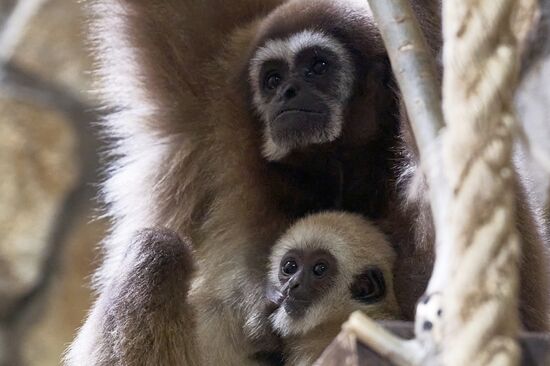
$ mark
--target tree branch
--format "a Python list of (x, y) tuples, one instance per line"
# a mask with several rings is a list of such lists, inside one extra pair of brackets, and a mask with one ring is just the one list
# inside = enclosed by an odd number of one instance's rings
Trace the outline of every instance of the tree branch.
[(428, 193), (436, 231), (437, 255), (441, 260), (436, 261), (429, 287), (436, 289), (444, 285), (448, 268), (449, 246), (441, 243), (448, 243), (447, 233), (444, 229), (447, 206), (450, 198), (450, 191), (442, 170), (442, 156), (439, 144), (439, 132), (444, 126), (444, 120), (441, 102), (441, 88), (434, 56), (424, 36), (409, 0), (368, 0), (375, 20), (383, 38), (405, 104), (420, 156), (421, 167), (424, 171), (429, 189)]

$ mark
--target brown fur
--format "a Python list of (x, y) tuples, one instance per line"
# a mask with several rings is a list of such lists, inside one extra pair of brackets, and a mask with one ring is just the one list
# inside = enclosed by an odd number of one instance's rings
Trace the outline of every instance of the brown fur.
[[(409, 134), (406, 119), (399, 111), (399, 102), (387, 59), (372, 21), (363, 10), (355, 11), (353, 2), (298, 0), (270, 12), (283, 1), (165, 0), (93, 0), (91, 8), (95, 17), (92, 29), (99, 58), (99, 72), (105, 84), (104, 97), (108, 106), (117, 111), (105, 123), (105, 134), (116, 141), (112, 150), (116, 159), (104, 188), (104, 195), (113, 224), (112, 234), (105, 241), (105, 262), (96, 275), (96, 284), (103, 297), (109, 296), (111, 282), (120, 275), (120, 267), (133, 265), (124, 261), (126, 249), (134, 233), (144, 227), (164, 226), (192, 239), (198, 266), (188, 299), (196, 313), (196, 329), (203, 358), (199, 364), (258, 364), (249, 357), (278, 347), (262, 313), (261, 302), (267, 255), (274, 242), (294, 219), (319, 210), (334, 208), (361, 213), (379, 221), (397, 250), (396, 293), (406, 315), (410, 318), (417, 298), (423, 291), (432, 266), (433, 234), (424, 188), (412, 199), (409, 194), (410, 174), (403, 178), (402, 168), (410, 165), (413, 172), (417, 170), (413, 144), (401, 138)], [(350, 48), (358, 66), (357, 85), (347, 112), (342, 136), (335, 142), (291, 154), (283, 161), (268, 164), (260, 154), (262, 139), (258, 119), (252, 111), (246, 77), (248, 61), (255, 48), (268, 38), (285, 35), (306, 27), (315, 27), (330, 32)], [(523, 266), (530, 283), (540, 287), (523, 286), (522, 309), (535, 308), (524, 312), (524, 320), (530, 329), (544, 329), (543, 318), (535, 319), (542, 312), (547, 300), (545, 283), (527, 268), (533, 263)], [(69, 355), (68, 364), (87, 364), (74, 361), (99, 343), (112, 341), (101, 336), (102, 307), (98, 301)], [(416, 0), (415, 4), (431, 44), (436, 51), (440, 40), (438, 26), (438, 5), (436, 0)], [(160, 338), (155, 341), (158, 358), (170, 345)], [(125, 337), (139, 337), (141, 329), (131, 328)], [(335, 191), (342, 191), (341, 205), (334, 206)], [(165, 323), (150, 323), (161, 334)], [(185, 334), (187, 325), (184, 321), (180, 331)], [(534, 239), (531, 246), (538, 249), (539, 243)], [(338, 179), (333, 176), (343, 176), (343, 184)]]
[(195, 361), (197, 347), (194, 332), (195, 317), (189, 306), (182, 306), (186, 301), (191, 276), (194, 268), (190, 242), (181, 240), (172, 232), (157, 229), (140, 231), (129, 245), (120, 265), (120, 270), (116, 278), (112, 279), (97, 300), (86, 324), (81, 330), (79, 337), (93, 337), (95, 342), (83, 342), (87, 347), (78, 349), (78, 353), (68, 355), (72, 365), (142, 365), (146, 366), (169, 365), (199, 366)]

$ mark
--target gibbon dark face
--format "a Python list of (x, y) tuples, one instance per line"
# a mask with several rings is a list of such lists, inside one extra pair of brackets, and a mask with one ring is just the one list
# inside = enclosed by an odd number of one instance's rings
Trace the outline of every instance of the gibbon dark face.
[(279, 276), (282, 291), (281, 304), (289, 316), (296, 317), (303, 315), (312, 302), (318, 298), (331, 287), (337, 275), (338, 271), (336, 259), (329, 252), (319, 249), (317, 250), (291, 250), (285, 255), (281, 261)]
[[(290, 317), (295, 318), (303, 316), (311, 304), (328, 292), (335, 283), (339, 273), (337, 260), (331, 253), (323, 249), (293, 250), (287, 252), (281, 261), (280, 266), (279, 279), (281, 286), (281, 296), (276, 300)], [(353, 277), (353, 281), (349, 287), (351, 299), (366, 304), (372, 304), (383, 299), (385, 292), (385, 285), (383, 273), (379, 268), (373, 266), (364, 269), (361, 273)]]
[(250, 75), (255, 106), (264, 122), (264, 156), (270, 160), (279, 160), (294, 149), (310, 145), (332, 141), (341, 134), (343, 121), (343, 112), (350, 96), (353, 85), (353, 68), (347, 50), (335, 39), (320, 32), (304, 31), (285, 39), (270, 40), (257, 50), (251, 62)]

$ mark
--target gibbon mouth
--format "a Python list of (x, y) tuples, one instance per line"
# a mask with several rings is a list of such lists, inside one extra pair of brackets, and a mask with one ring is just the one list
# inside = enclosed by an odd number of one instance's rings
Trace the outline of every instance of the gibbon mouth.
[(292, 108), (284, 108), (269, 125), (271, 136), (274, 142), (282, 146), (304, 146), (308, 145), (313, 141), (318, 141), (320, 136), (330, 129), (330, 124), (329, 113), (321, 110), (321, 108), (316, 109)]
[(301, 113), (312, 114), (323, 115), (324, 113), (320, 111), (305, 109), (295, 108), (291, 109), (286, 109), (279, 112), (275, 118), (276, 119), (286, 114)]
[(303, 300), (290, 297), (287, 297), (283, 303), (283, 307), (285, 311), (289, 316), (296, 317), (302, 316), (310, 305), (312, 300)]

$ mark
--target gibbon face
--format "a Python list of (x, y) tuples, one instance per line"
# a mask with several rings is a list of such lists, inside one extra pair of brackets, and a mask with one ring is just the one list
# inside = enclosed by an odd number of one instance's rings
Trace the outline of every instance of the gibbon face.
[[(313, 249), (309, 250), (289, 250), (280, 262), (279, 279), (282, 293), (281, 304), (288, 316), (295, 318), (300, 318), (306, 313), (308, 308), (319, 298), (330, 291), (331, 287), (335, 285), (338, 274), (338, 263), (336, 259), (330, 252), (320, 249)], [(375, 266), (367, 267), (359, 274), (353, 277), (353, 282), (349, 287), (351, 299), (366, 304), (372, 304), (383, 299), (386, 293), (384, 276), (381, 269)]]
[(392, 272), (395, 255), (391, 246), (382, 233), (368, 221), (357, 215), (337, 212), (328, 212), (308, 216), (291, 227), (275, 245), (270, 260), (271, 264), (266, 297), (276, 306), (270, 318), (274, 329), (283, 336), (303, 334), (323, 323), (332, 322), (342, 323), (354, 310), (362, 310), (375, 318), (393, 318), (399, 313), (393, 290)]
[(250, 66), (250, 79), (254, 105), (264, 124), (264, 139), (263, 154), (269, 160), (279, 160), (296, 148), (332, 141), (341, 135), (344, 111), (352, 90), (354, 82), (352, 61), (346, 49), (338, 40), (322, 32), (305, 30), (283, 39), (270, 39), (254, 53)]

